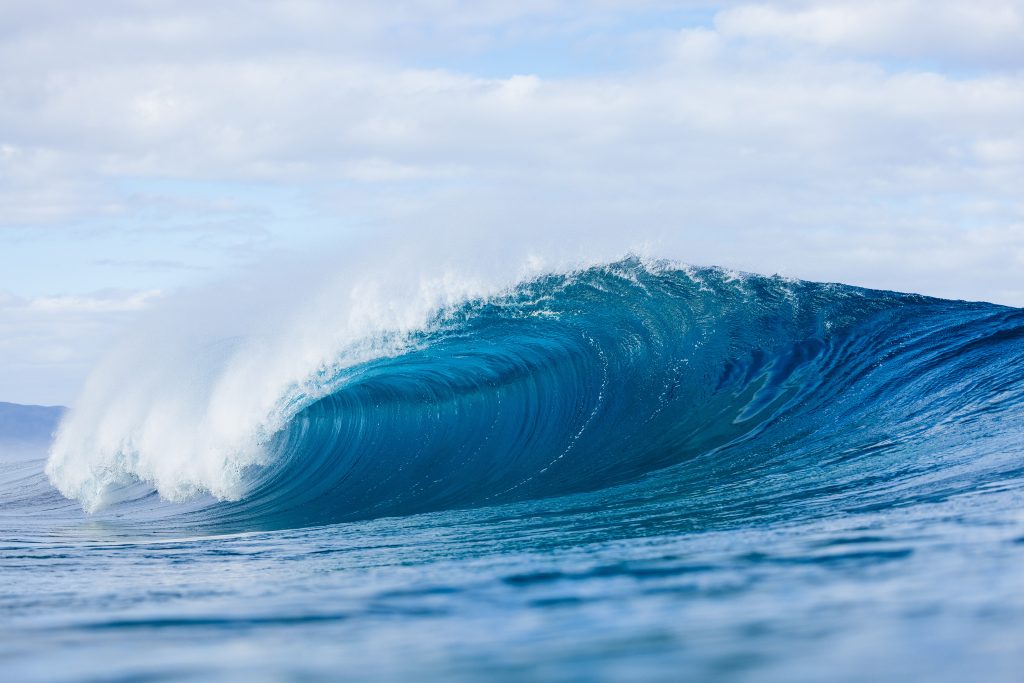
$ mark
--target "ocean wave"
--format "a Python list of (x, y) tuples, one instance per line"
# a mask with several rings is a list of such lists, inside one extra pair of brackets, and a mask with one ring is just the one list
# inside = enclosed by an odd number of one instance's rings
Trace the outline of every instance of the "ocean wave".
[[(171, 377), (122, 363), (98, 376), (61, 427), (46, 469), (53, 485), (91, 510), (141, 496), (139, 486), (175, 501), (199, 497), (189, 512), (205, 520), (244, 528), (289, 527), (502, 503), (604, 490), (632, 482), (631, 496), (684, 498), (731, 481), (758, 481), (761, 494), (775, 500), (839, 486), (866, 497), (885, 489), (887, 504), (898, 504), (908, 481), (952, 477), (954, 470), (934, 446), (943, 442), (954, 454), (957, 440), (1024, 401), (1024, 312), (1015, 309), (628, 258), (614, 263), (536, 277), (493, 292), (447, 288), (444, 295), (388, 301), (403, 322), (353, 327), (351, 316), (338, 323), (339, 334), (310, 354), (308, 344), (261, 346), (237, 341), (178, 351), (195, 373)], [(902, 452), (899, 463), (864, 465), (857, 455)]]

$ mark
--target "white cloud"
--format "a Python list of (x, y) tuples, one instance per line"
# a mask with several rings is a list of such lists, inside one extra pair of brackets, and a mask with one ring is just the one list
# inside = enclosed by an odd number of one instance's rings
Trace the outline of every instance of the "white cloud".
[(814, 1), (799, 0), (790, 2), (746, 3), (725, 10), (717, 16), (716, 25), (725, 35), (759, 39), (773, 39), (783, 44), (797, 42), (856, 54), (890, 58), (924, 58), (946, 63), (986, 64), (992, 66), (1021, 67), (1024, 63), (1024, 7), (1018, 0), (843, 0)]
[(97, 293), (87, 297), (57, 297), (25, 298), (0, 290), (0, 356), (5, 360), (0, 366), (0, 384), (7, 398), (27, 403), (50, 404), (67, 403), (76, 392), (87, 371), (95, 360), (140, 311), (144, 310), (159, 296), (159, 292), (110, 291)]
[[(124, 236), (109, 254), (82, 249), (83, 264), (105, 264), (109, 282), (90, 281), (83, 291), (121, 283), (110, 264), (153, 264), (152, 272), (180, 272), (180, 283), (214, 251), (253, 252), (295, 244), (326, 244), (342, 232), (414, 230), (452, 239), (452, 225), (493, 239), (590, 244), (644, 242), (674, 258), (791, 275), (1023, 304), (1024, 146), (1024, 3), (1007, 0), (695, 2), (463, 2), (423, 0), (401, 3), (303, 1), (247, 2), (12, 2), (0, 4), (0, 229), (0, 245), (36, 240), (42, 270), (48, 250), (74, 251), (67, 240), (95, 234)], [(18, 315), (131, 316), (131, 303), (98, 302), (81, 293), (35, 292)], [(714, 19), (689, 21), (679, 8), (710, 11)]]
[(119, 296), (98, 296), (90, 297), (70, 296), (42, 297), (34, 299), (28, 302), (27, 309), (33, 311), (57, 313), (74, 312), (112, 312), (135, 311), (143, 310), (156, 298), (162, 293), (157, 290), (135, 292)]

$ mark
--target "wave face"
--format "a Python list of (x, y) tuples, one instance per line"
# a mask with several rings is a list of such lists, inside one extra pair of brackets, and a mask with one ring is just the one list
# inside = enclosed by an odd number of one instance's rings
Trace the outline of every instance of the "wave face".
[[(131, 432), (115, 436), (104, 460), (86, 452), (97, 441), (70, 429), (58, 441), (47, 469), (52, 481), (67, 494), (110, 501), (147, 499), (137, 485), (146, 482), (168, 497), (210, 492), (232, 500), (201, 499), (186, 508), (193, 519), (240, 528), (285, 528), (487, 505), (597, 491), (631, 483), (621, 494), (644, 500), (686, 500), (739, 481), (760, 480), (759, 488), (744, 501), (744, 514), (753, 514), (762, 498), (783, 501), (797, 494), (886, 491), (884, 505), (897, 505), (927, 489), (906, 483), (955, 479), (951, 465), (959, 444), (1000, 415), (1019, 414), (1024, 396), (1024, 311), (1000, 307), (627, 259), (610, 265), (532, 279), (501, 293), (444, 307), (383, 352), (338, 360), (277, 397), (274, 421), (255, 421), (248, 429), (247, 449), (191, 454), (155, 467), (144, 440)], [(899, 451), (901, 464), (866, 467), (860, 455)], [(238, 482), (234, 495), (225, 496), (204, 481), (221, 481), (229, 474)]]

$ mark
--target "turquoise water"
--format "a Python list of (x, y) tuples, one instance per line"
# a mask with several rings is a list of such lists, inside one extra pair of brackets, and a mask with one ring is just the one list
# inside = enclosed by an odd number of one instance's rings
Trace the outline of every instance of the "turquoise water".
[[(153, 490), (196, 479), (196, 454), (180, 453), (155, 475), (140, 440), (101, 457), (67, 429), (46, 470), (40, 454), (7, 457), (0, 465), (0, 660), (5, 681), (282, 680), (908, 680), (1019, 680), (1024, 654), (1024, 310), (626, 260), (609, 266), (533, 280), (493, 297), (446, 308), (395, 350), (324, 371), (314, 392), (289, 396), (287, 418), (261, 440), (262, 458), (242, 466), (219, 455), (200, 471), (235, 475), (242, 494), (223, 501), (201, 491), (181, 502), (166, 502)], [(87, 515), (52, 484), (97, 510)]]

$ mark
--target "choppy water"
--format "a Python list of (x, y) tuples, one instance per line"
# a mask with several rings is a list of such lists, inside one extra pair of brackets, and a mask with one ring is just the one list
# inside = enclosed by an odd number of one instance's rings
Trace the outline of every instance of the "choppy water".
[[(262, 418), (221, 430), (239, 378), (255, 370), (233, 347), (217, 357), (198, 412), (158, 394), (147, 405), (100, 400), (113, 383), (96, 383), (63, 425), (49, 462), (19, 456), (0, 461), (0, 670), (5, 680), (639, 680), (1019, 680), (1024, 663), (1024, 310), (626, 260), (617, 264), (529, 281), (500, 294), (438, 309), (419, 329), (352, 344), (302, 382), (288, 386)], [(167, 440), (191, 423), (190, 449)]]

